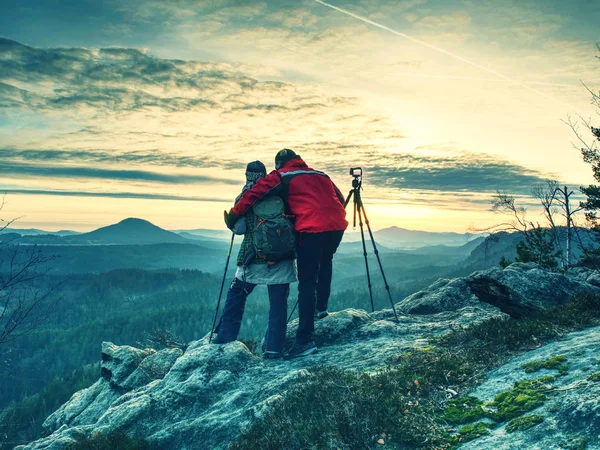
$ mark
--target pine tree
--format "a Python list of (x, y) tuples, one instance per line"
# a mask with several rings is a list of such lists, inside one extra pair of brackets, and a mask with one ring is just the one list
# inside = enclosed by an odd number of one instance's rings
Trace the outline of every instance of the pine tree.
[[(596, 231), (600, 231), (600, 225), (598, 221), (597, 213), (600, 208), (600, 186), (595, 184), (585, 187), (581, 187), (582, 194), (586, 195), (587, 199), (583, 204), (583, 206), (586, 211), (586, 216), (593, 224)], [(596, 128), (592, 126), (590, 129), (595, 138), (595, 142), (581, 149), (584, 159), (584, 161), (592, 165), (593, 174), (596, 181), (600, 182), (600, 151), (598, 148), (598, 142), (600, 142), (600, 128)]]

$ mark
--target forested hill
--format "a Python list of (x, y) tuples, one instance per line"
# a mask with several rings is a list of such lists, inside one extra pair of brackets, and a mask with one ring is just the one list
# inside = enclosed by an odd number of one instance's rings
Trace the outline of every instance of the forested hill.
[[(128, 269), (99, 274), (84, 274), (53, 279), (61, 284), (61, 288), (49, 301), (55, 304), (53, 313), (41, 328), (10, 343), (9, 348), (2, 347), (2, 378), (11, 382), (0, 384), (0, 406), (5, 406), (12, 400), (18, 400), (23, 394), (38, 392), (55, 376), (64, 376), (83, 365), (95, 362), (98, 358), (97, 342), (108, 339), (133, 345), (144, 340), (144, 336), (155, 329), (167, 329), (187, 340), (197, 338), (210, 329), (220, 283), (219, 277), (196, 271), (148, 271), (136, 269)], [(250, 307), (249, 318), (254, 314)]]
[[(517, 256), (517, 244), (525, 240), (525, 234), (516, 232), (511, 233), (505, 232), (500, 232), (486, 237), (477, 247), (473, 249), (469, 257), (465, 259), (464, 265), (470, 267), (474, 270), (485, 267), (491, 267), (498, 264), (502, 256), (510, 261)], [(584, 248), (591, 248), (595, 247), (595, 240), (593, 235), (589, 229), (585, 228), (573, 228), (571, 231), (572, 240), (571, 249), (572, 254), (571, 257), (572, 262), (576, 261), (581, 257)], [(553, 254), (560, 252), (564, 255), (566, 252), (566, 227), (556, 227), (556, 238), (553, 237), (551, 229), (543, 229), (545, 233), (544, 239), (548, 242), (558, 241), (558, 245), (553, 244)], [(556, 260), (561, 259), (557, 255)]]

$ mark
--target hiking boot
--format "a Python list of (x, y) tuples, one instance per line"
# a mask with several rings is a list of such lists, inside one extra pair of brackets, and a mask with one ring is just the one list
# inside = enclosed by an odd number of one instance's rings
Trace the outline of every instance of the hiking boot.
[(328, 316), (329, 314), (327, 310), (321, 311), (317, 311), (319, 310), (315, 311), (315, 319), (322, 319)]
[(219, 335), (218, 335), (212, 339), (211, 343), (214, 344), (226, 344), (235, 341), (235, 339), (229, 339), (223, 338)]
[(273, 360), (282, 358), (282, 352), (266, 351), (262, 354), (263, 359)]
[(318, 350), (314, 341), (310, 341), (310, 342), (302, 344), (295, 343), (283, 356), (284, 360), (289, 360), (294, 358), (306, 356), (317, 352)]

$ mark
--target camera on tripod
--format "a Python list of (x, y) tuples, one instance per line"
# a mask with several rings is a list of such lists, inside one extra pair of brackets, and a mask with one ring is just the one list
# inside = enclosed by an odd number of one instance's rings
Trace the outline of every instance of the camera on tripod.
[(352, 181), (352, 185), (354, 189), (360, 189), (362, 186), (362, 168), (358, 167), (354, 168), (350, 168), (350, 175), (355, 178)]
[(362, 175), (362, 168), (358, 167), (356, 168), (350, 168), (350, 175), (356, 178), (361, 177)]

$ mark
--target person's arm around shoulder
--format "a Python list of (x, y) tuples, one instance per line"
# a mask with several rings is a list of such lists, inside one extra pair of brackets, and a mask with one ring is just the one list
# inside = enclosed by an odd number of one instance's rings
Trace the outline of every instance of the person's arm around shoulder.
[(259, 179), (256, 183), (250, 190), (246, 191), (242, 197), (233, 208), (232, 211), (238, 217), (242, 215), (259, 200), (264, 197), (277, 191), (277, 190), (281, 184), (281, 176), (279, 171), (275, 170), (263, 178)]

